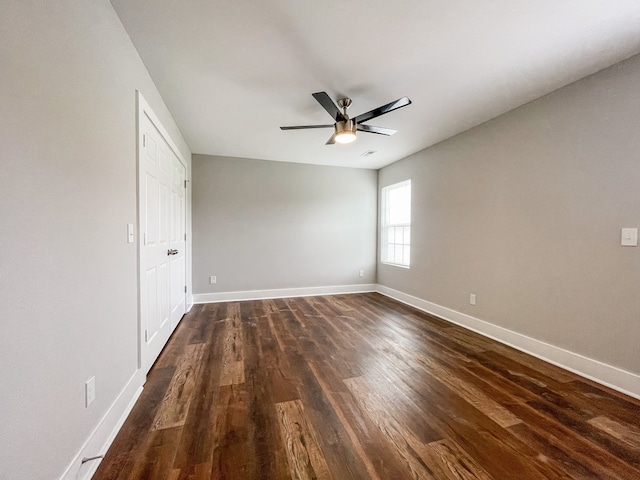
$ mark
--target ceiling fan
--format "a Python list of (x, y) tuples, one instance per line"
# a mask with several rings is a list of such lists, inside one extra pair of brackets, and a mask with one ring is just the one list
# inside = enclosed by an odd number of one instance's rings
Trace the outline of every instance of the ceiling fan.
[(334, 128), (334, 133), (326, 143), (328, 145), (337, 143), (348, 143), (353, 142), (356, 138), (356, 131), (379, 134), (388, 136), (393, 135), (396, 131), (388, 128), (366, 125), (363, 123), (382, 115), (408, 105), (412, 103), (410, 99), (406, 96), (394, 101), (352, 118), (348, 117), (347, 110), (353, 102), (348, 98), (343, 98), (338, 100), (338, 106), (334, 103), (326, 92), (318, 92), (312, 94), (317, 101), (335, 120), (335, 124), (292, 126), (287, 126), (279, 127), (283, 130), (290, 130), (320, 128)]

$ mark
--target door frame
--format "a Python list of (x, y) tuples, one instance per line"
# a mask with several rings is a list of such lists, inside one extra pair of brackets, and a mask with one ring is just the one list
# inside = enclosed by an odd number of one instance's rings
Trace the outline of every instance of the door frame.
[[(142, 119), (146, 115), (156, 128), (185, 169), (185, 198), (184, 207), (185, 229), (186, 235), (190, 223), (188, 216), (189, 209), (188, 202), (188, 191), (187, 186), (190, 180), (190, 172), (188, 164), (173, 139), (145, 99), (140, 91), (136, 90), (136, 196), (137, 204), (136, 213), (137, 237), (137, 313), (138, 335), (138, 369), (142, 369), (142, 353), (145, 341), (141, 307), (141, 284), (142, 278), (141, 257), (142, 227), (142, 202), (140, 197), (141, 187), (140, 183), (143, 177), (141, 170), (141, 160), (143, 153), (143, 132), (141, 127)], [(184, 275), (186, 286), (190, 284), (188, 274), (189, 245), (185, 238), (185, 270)], [(185, 300), (185, 313), (189, 311), (188, 292), (183, 292)]]

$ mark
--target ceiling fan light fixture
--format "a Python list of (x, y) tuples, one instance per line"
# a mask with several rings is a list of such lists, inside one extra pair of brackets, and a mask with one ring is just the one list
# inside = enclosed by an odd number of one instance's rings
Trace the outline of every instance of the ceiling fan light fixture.
[(350, 143), (356, 140), (356, 123), (352, 120), (348, 119), (348, 120), (337, 122), (335, 126), (336, 131), (335, 136), (335, 141), (338, 143), (345, 144)]
[(337, 143), (346, 144), (355, 141), (356, 137), (357, 136), (353, 133), (348, 131), (345, 131), (338, 133), (335, 138), (335, 139)]

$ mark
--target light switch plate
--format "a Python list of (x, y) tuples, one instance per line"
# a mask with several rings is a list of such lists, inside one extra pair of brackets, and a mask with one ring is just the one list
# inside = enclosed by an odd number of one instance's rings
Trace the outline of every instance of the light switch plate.
[(85, 384), (85, 407), (88, 407), (95, 399), (96, 395), (95, 376), (87, 380)]
[(634, 246), (634, 247), (638, 246), (638, 228), (622, 228), (621, 233), (621, 245), (624, 246)]

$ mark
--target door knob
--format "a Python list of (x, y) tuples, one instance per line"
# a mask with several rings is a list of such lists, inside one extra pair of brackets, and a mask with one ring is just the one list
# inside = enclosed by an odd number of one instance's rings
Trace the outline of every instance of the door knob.
[(175, 255), (179, 253), (177, 249), (169, 249), (167, 253), (167, 255), (172, 256), (170, 255)]

